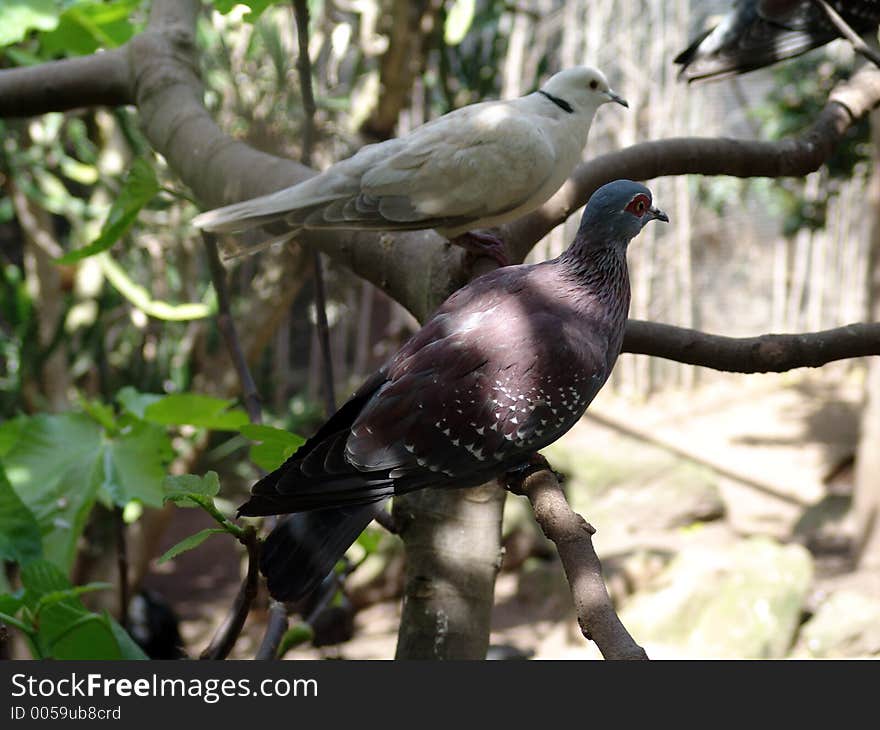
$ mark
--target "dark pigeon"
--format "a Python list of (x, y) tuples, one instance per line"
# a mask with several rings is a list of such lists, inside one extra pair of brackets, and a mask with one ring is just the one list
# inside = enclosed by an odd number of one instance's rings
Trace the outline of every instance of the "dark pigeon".
[[(709, 79), (720, 79), (758, 69), (804, 53), (840, 37), (840, 33), (828, 17), (824, 9), (812, 0), (738, 0), (732, 9), (717, 26), (704, 32), (685, 50), (673, 60), (680, 65), (679, 77), (690, 82)], [(880, 23), (880, 0), (829, 0), (829, 5), (836, 10), (847, 24), (858, 34), (875, 33)]]
[(620, 180), (601, 187), (589, 200), (574, 242), (559, 258), (539, 264), (504, 267), (477, 279), (448, 298), (427, 323), (326, 422), (284, 465), (259, 481), (238, 513), (249, 516), (297, 513), (279, 523), (264, 544), (261, 565), (273, 597), (290, 602), (306, 594), (321, 581), (389, 497), (424, 488), (476, 486), (526, 464), (533, 454), (570, 430), (609, 377), (622, 345), (630, 298), (626, 255), (627, 245), (649, 220), (669, 220), (663, 212), (653, 207), (650, 190), (635, 182)]

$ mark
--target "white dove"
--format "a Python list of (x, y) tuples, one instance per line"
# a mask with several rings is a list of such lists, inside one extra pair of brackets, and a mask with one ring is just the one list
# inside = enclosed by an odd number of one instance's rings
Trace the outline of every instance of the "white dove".
[(270, 240), (240, 249), (232, 255), (251, 252), (293, 237), (303, 230), (348, 229), (402, 231), (434, 228), (452, 243), (507, 263), (504, 245), (497, 237), (472, 230), (505, 224), (539, 207), (559, 189), (580, 160), (597, 107), (612, 101), (628, 107), (627, 101), (612, 91), (603, 73), (592, 67), (573, 67), (553, 75), (540, 90), (516, 99), (476, 103), (451, 112), (417, 128), (405, 136), (362, 147), (355, 155), (300, 183), (270, 194), (206, 212), (193, 219), (194, 226), (212, 232), (238, 232), (282, 220), (290, 229)]

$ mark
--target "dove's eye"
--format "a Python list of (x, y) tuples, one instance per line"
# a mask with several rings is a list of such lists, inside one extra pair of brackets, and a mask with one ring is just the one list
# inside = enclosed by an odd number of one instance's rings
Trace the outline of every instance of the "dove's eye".
[(589, 86), (592, 90), (596, 90), (597, 89), (599, 85), (598, 81), (594, 79), (590, 81)]
[(639, 217), (643, 216), (649, 205), (649, 201), (645, 195), (639, 194), (626, 206), (625, 210)]

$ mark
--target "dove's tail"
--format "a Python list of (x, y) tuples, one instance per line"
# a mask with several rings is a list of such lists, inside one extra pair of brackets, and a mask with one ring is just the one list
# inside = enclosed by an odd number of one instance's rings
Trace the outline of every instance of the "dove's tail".
[(373, 518), (378, 507), (374, 504), (332, 508), (292, 514), (280, 520), (263, 544), (260, 565), (261, 572), (266, 576), (270, 594), (278, 601), (296, 601), (318, 586)]

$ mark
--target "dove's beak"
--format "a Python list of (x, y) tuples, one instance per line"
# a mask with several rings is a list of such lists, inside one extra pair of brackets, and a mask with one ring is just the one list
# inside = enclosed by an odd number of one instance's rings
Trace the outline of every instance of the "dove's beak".
[(616, 93), (609, 89), (606, 93), (610, 101), (613, 101), (627, 108), (629, 107), (628, 102), (622, 97)]
[(652, 218), (652, 219), (657, 220), (668, 223), (669, 221), (668, 215), (663, 211), (655, 207), (651, 207), (648, 211)]

